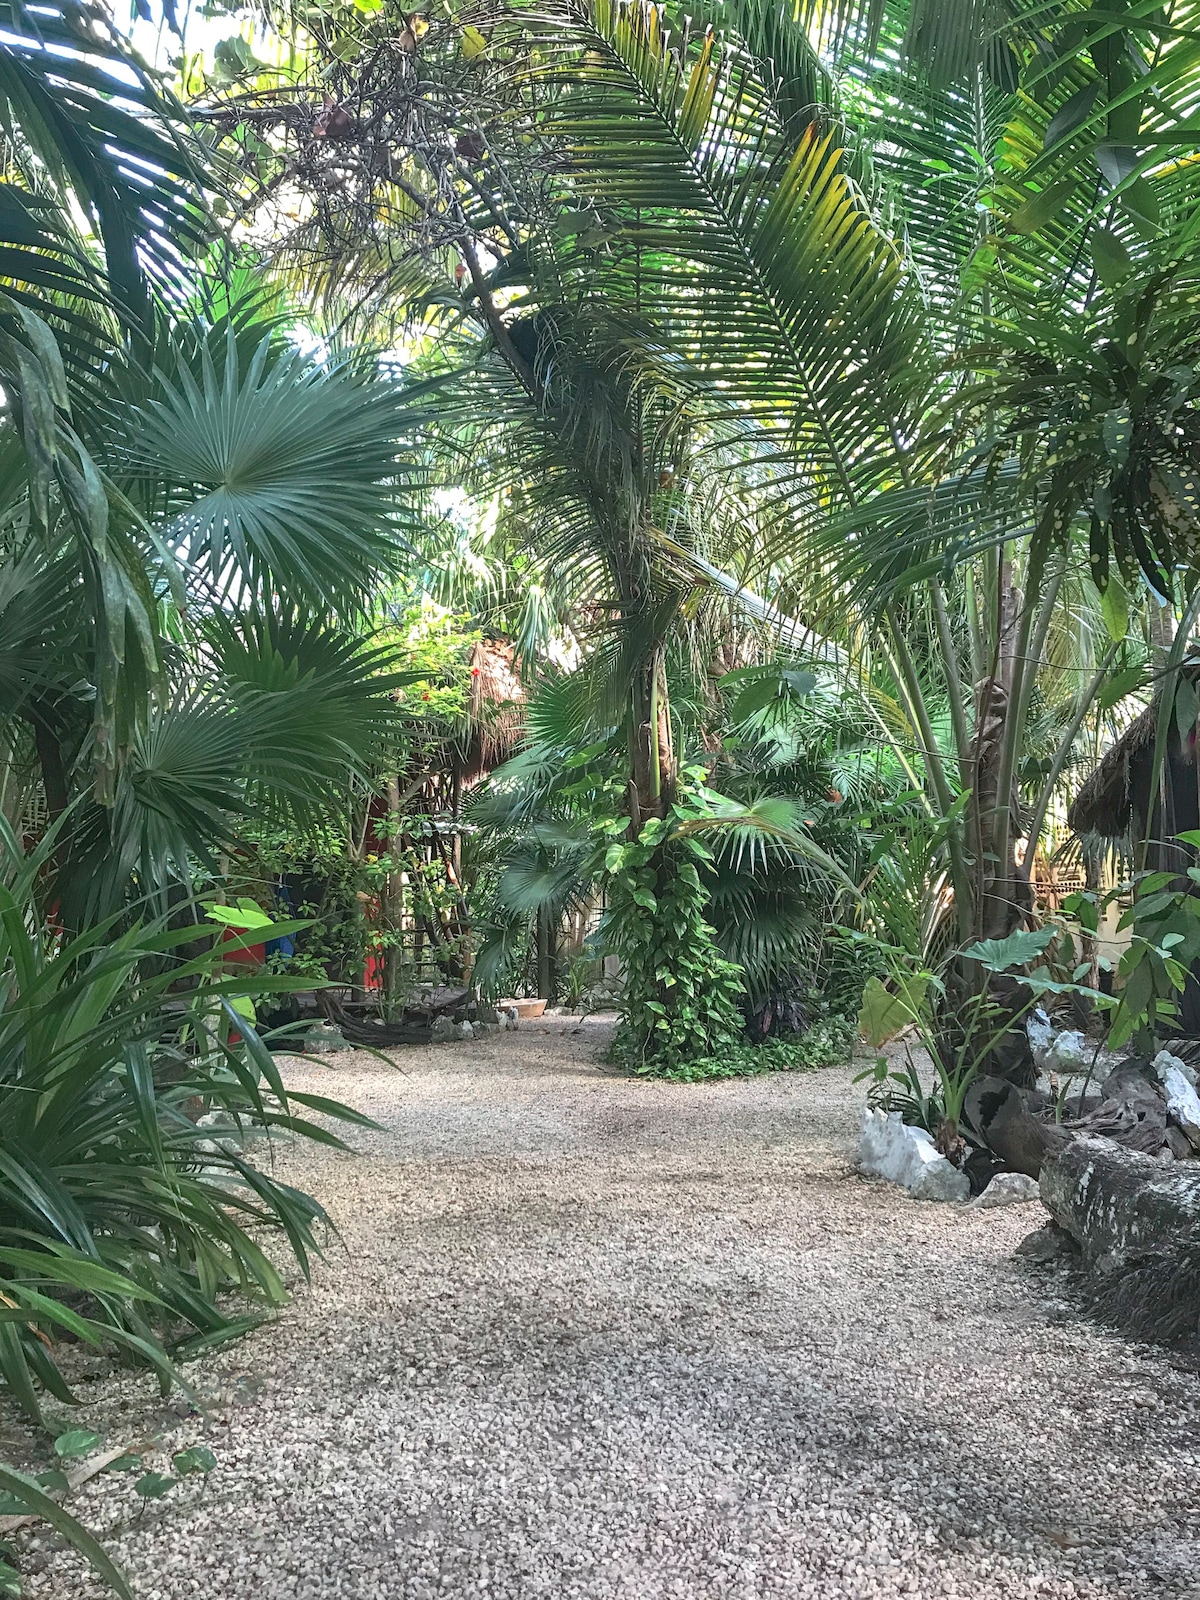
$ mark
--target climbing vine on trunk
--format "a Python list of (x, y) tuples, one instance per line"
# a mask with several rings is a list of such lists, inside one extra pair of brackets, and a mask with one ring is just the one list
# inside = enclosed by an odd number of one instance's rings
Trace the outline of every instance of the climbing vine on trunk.
[(608, 943), (621, 960), (626, 975), (620, 1025), (613, 1046), (614, 1058), (636, 1071), (652, 1075), (735, 1046), (743, 1041), (743, 1020), (737, 1003), (743, 987), (739, 968), (723, 958), (705, 916), (706, 897), (700, 873), (710, 854), (700, 840), (675, 833), (672, 818), (647, 821), (634, 840), (612, 842), (606, 854)]

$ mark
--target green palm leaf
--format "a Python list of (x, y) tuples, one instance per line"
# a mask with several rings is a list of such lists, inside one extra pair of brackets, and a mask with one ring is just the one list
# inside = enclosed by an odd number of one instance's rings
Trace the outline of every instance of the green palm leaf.
[(166, 534), (190, 566), (207, 572), (209, 583), (224, 594), (244, 580), (265, 589), (277, 582), (292, 596), (320, 603), (354, 604), (371, 592), (381, 572), (396, 572), (407, 549), (395, 511), (402, 419), (398, 390), (384, 378), (321, 365), (293, 350), (276, 351), (270, 338), (264, 338), (247, 364), (240, 360), (232, 329), (219, 362), (208, 343), (200, 352), (196, 374), (181, 353), (172, 372), (162, 376), (160, 398), (133, 409), (124, 429), (122, 456), (131, 470), (162, 489), (170, 516)]
[[(51, 194), (64, 217), (72, 204), (93, 228), (103, 247), (107, 284), (88, 271), (84, 255), (60, 257), (57, 269), (75, 280), (76, 291), (89, 276), (97, 291), (110, 292), (126, 307), (141, 313), (147, 302), (148, 280), (177, 285), (185, 274), (181, 246), (198, 240), (199, 149), (189, 137), (182, 111), (159, 90), (106, 23), (73, 6), (53, 3), (31, 12), (22, 4), (0, 5), (0, 120), (11, 159), (22, 168), (30, 191)], [(30, 238), (18, 207), (0, 208), (0, 221), (9, 220), (0, 237), (10, 252), (28, 253), (27, 262), (8, 254), (9, 277), (28, 284), (55, 270), (55, 254), (44, 255), (43, 240)]]

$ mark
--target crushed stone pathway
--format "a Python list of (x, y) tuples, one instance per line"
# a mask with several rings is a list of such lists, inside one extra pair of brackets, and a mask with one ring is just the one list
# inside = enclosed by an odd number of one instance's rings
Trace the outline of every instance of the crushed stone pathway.
[[(84, 1408), (70, 1417), (117, 1444), (159, 1434), (153, 1466), (194, 1442), (211, 1447), (219, 1466), (138, 1515), (128, 1479), (98, 1478), (71, 1502), (130, 1572), (138, 1600), (725, 1600), (885, 1596), (1182, 1600), (1200, 1597), (1200, 1391), (1195, 1374), (1079, 1320), (1011, 1260), (1015, 1243), (1043, 1219), (1038, 1205), (981, 1213), (916, 1202), (852, 1172), (849, 1161), (861, 1093), (846, 1070), (696, 1086), (629, 1082), (598, 1063), (605, 1025), (551, 1017), (488, 1040), (401, 1053), (402, 1074), (363, 1053), (288, 1064), (291, 1084), (340, 1096), (380, 1121), (382, 1133), (351, 1132), (355, 1156), (311, 1146), (283, 1151), (279, 1170), (325, 1202), (343, 1238), (280, 1319), (189, 1369), (205, 1409), (160, 1399), (147, 1379), (84, 1374)], [(31, 1551), (30, 1600), (98, 1600), (103, 1592), (73, 1556), (40, 1539)]]

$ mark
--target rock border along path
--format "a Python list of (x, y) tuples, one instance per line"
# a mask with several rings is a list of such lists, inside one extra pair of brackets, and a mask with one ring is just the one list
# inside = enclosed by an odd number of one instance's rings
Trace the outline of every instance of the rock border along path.
[[(605, 1026), (552, 1016), (508, 1036), (399, 1054), (403, 1075), (360, 1053), (289, 1064), (291, 1083), (341, 1096), (379, 1119), (383, 1133), (351, 1133), (356, 1157), (307, 1146), (279, 1156), (280, 1170), (326, 1202), (343, 1239), (278, 1321), (190, 1369), (206, 1409), (160, 1400), (148, 1380), (96, 1376), (71, 1424), (97, 1427), (112, 1444), (159, 1434), (163, 1453), (202, 1441), (219, 1459), (206, 1485), (192, 1480), (133, 1521), (136, 1498), (127, 1479), (98, 1478), (71, 1502), (129, 1569), (139, 1600), (625, 1600), (890, 1596), (1181, 1600), (1200, 1593), (1200, 1394), (1195, 1375), (1087, 1324), (1049, 1300), (1011, 1259), (1015, 1243), (1042, 1219), (1034, 1205), (981, 1213), (914, 1201), (849, 1169), (861, 1098), (847, 1070), (690, 1087), (626, 1081), (597, 1062)], [(71, 1554), (36, 1543), (29, 1600), (97, 1600), (102, 1592)]]

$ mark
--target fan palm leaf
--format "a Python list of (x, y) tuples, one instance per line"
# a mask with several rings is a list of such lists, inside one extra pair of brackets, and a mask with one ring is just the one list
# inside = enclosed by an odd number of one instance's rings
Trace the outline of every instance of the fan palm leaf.
[(181, 354), (173, 371), (162, 375), (158, 398), (131, 409), (124, 426), (120, 457), (127, 469), (163, 495), (168, 518), (164, 534), (191, 569), (204, 571), (215, 590), (228, 594), (244, 582), (267, 592), (277, 583), (295, 597), (334, 605), (361, 604), (383, 572), (395, 572), (407, 548), (395, 514), (402, 416), (398, 391), (387, 379), (324, 366), (294, 350), (275, 351), (271, 337), (264, 338), (248, 362), (241, 360), (231, 329), (220, 365), (207, 342), (199, 353), (198, 376)]

